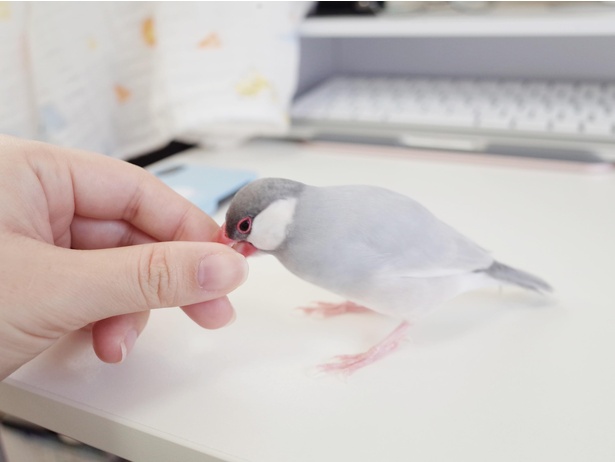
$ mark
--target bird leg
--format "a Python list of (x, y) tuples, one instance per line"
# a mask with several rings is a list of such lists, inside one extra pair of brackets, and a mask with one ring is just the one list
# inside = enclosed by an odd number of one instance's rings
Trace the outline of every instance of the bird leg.
[(309, 315), (313, 315), (323, 317), (332, 317), (348, 313), (364, 313), (373, 311), (368, 308), (354, 303), (350, 301), (338, 303), (320, 302), (316, 302), (315, 306), (305, 307), (299, 307), (298, 309)]
[(334, 357), (332, 361), (321, 365), (317, 367), (318, 371), (328, 373), (340, 372), (349, 375), (360, 369), (381, 359), (398, 348), (401, 342), (406, 338), (407, 332), (410, 326), (410, 322), (404, 321), (383, 340), (363, 353), (351, 355), (342, 355)]

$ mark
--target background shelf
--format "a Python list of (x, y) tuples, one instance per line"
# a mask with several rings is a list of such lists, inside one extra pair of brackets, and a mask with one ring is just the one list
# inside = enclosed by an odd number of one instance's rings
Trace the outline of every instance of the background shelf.
[(303, 24), (300, 31), (302, 37), (434, 37), (478, 37), (487, 36), (504, 37), (508, 36), (519, 37), (537, 36), (542, 37), (615, 36), (615, 7), (605, 7), (596, 11), (570, 11), (560, 12), (548, 11), (532, 14), (477, 13), (472, 15), (464, 14), (426, 14), (384, 15), (373, 17), (322, 17), (308, 18)]

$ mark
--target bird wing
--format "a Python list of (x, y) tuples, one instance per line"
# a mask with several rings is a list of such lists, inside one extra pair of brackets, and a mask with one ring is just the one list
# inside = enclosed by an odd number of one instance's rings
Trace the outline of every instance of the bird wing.
[(310, 219), (310, 224), (304, 222), (299, 226), (304, 226), (314, 233), (314, 238), (331, 243), (325, 251), (331, 254), (328, 258), (344, 262), (352, 261), (358, 266), (369, 268), (370, 272), (395, 277), (411, 277), (415, 278), (438, 277), (471, 272), (489, 267), (494, 260), (489, 253), (435, 216), (424, 207), (410, 198), (382, 188), (367, 186), (339, 186), (327, 188), (318, 188), (308, 205), (311, 210), (318, 210), (319, 220)]

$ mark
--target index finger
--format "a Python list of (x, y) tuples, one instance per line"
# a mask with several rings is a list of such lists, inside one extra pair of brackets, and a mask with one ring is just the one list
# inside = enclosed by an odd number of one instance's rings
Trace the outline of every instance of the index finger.
[(214, 220), (189, 201), (178, 194), (153, 175), (141, 168), (120, 160), (96, 154), (71, 149), (69, 157), (69, 165), (73, 186), (75, 214), (90, 218), (110, 220), (124, 220), (154, 238), (161, 241), (178, 240), (211, 241), (219, 228)]

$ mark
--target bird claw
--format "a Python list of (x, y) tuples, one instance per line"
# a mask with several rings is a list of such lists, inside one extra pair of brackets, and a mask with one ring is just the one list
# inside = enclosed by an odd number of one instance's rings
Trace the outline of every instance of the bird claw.
[(343, 374), (344, 376), (348, 376), (360, 369), (376, 361), (379, 358), (373, 358), (368, 352), (352, 355), (350, 354), (334, 356), (331, 361), (320, 365), (316, 367), (317, 371), (324, 374), (339, 373)]
[(354, 303), (350, 301), (338, 303), (322, 302), (315, 302), (314, 306), (302, 307), (296, 308), (305, 314), (311, 316), (317, 316), (325, 318), (337, 316), (348, 313), (359, 313), (370, 312), (370, 309)]
[(356, 371), (381, 359), (397, 349), (405, 338), (410, 327), (410, 322), (403, 322), (383, 340), (365, 352), (357, 354), (347, 354), (335, 356), (331, 361), (317, 366), (317, 372), (322, 373), (341, 373), (346, 376), (348, 376)]

